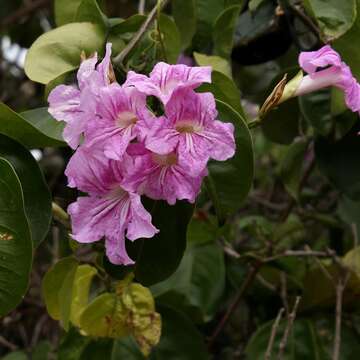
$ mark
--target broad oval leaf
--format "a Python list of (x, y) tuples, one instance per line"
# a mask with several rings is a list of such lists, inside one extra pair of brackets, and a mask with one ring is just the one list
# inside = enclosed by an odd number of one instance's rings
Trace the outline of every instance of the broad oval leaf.
[(230, 78), (232, 77), (231, 70), (231, 66), (228, 60), (225, 59), (219, 56), (202, 54), (197, 52), (194, 52), (193, 54), (197, 64), (201, 66), (211, 66), (213, 70), (222, 73), (226, 76)]
[(42, 284), (42, 292), (49, 315), (56, 320), (61, 320), (63, 327), (67, 330), (69, 325), (69, 321), (71, 312), (71, 307), (73, 295), (73, 288), (74, 278), (78, 267), (78, 263), (74, 258), (70, 257), (59, 260), (45, 275)]
[(163, 45), (164, 49), (160, 45), (160, 52), (165, 51), (165, 56), (166, 62), (172, 64), (176, 64), (181, 51), (181, 39), (179, 31), (173, 19), (167, 15), (161, 14), (159, 21), (159, 26), (162, 38)]
[(132, 255), (132, 258), (136, 259), (135, 274), (138, 281), (147, 286), (154, 284), (163, 280), (170, 276), (178, 268), (184, 253), (186, 246), (186, 237), (187, 227), (193, 212), (193, 205), (185, 201), (178, 201), (175, 205), (171, 206), (163, 201), (157, 201), (152, 209), (153, 225), (162, 230), (151, 239), (138, 240), (133, 243), (129, 243), (127, 247)]
[(14, 169), (8, 161), (0, 158), (0, 316), (4, 315), (14, 308), (21, 301), (23, 296), (27, 289), (32, 260), (32, 247), (30, 230), (25, 213), (22, 191), (20, 182)]
[(70, 23), (48, 32), (39, 37), (32, 45), (27, 54), (25, 64), (25, 72), (30, 79), (39, 83), (46, 84), (66, 72), (76, 69), (80, 63), (80, 55), (83, 50), (88, 56), (97, 51), (103, 50), (105, 39), (105, 35), (101, 28), (91, 23)]
[(74, 21), (78, 10), (78, 8), (82, 0), (55, 0), (54, 3), (54, 7), (55, 19), (57, 26), (61, 26)]
[(218, 213), (219, 220), (223, 221), (226, 216), (238, 210), (242, 202), (246, 197), (251, 188), (254, 172), (254, 159), (252, 139), (248, 128), (242, 117), (228, 105), (218, 100), (216, 102), (218, 113), (218, 117), (221, 121), (234, 123), (235, 129), (236, 152), (234, 157), (224, 162), (209, 162), (209, 180), (213, 189), (211, 192), (211, 196)]
[(36, 247), (44, 238), (49, 230), (51, 218), (51, 196), (49, 190), (42, 173), (36, 161), (28, 150), (20, 144), (6, 136), (0, 134), (0, 158), (4, 158), (11, 163), (21, 183), (24, 200), (26, 214), (30, 227), (33, 246)]
[(304, 4), (309, 13), (312, 14), (318, 23), (323, 35), (325, 41), (333, 40), (340, 37), (348, 31), (353, 25), (357, 15), (356, 0), (339, 1), (337, 0), (329, 0), (325, 1), (321, 0), (305, 0)]
[(46, 114), (45, 109), (39, 110), (32, 110), (19, 114), (14, 111), (4, 104), (0, 102), (0, 133), (8, 136), (18, 141), (29, 148), (52, 146), (62, 146), (67, 145), (62, 140), (60, 134), (63, 128), (63, 123), (55, 120), (49, 115)]

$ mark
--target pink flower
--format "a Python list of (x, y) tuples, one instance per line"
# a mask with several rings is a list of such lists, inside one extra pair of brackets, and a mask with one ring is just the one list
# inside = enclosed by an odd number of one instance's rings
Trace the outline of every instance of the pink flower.
[(171, 205), (175, 204), (176, 200), (187, 200), (193, 204), (196, 198), (199, 193), (203, 177), (207, 175), (206, 167), (199, 175), (192, 177), (184, 167), (179, 164), (176, 153), (173, 152), (165, 155), (160, 155), (152, 152), (144, 148), (143, 144), (135, 144), (130, 146), (128, 152), (134, 157), (134, 164), (129, 174), (124, 181), (124, 186), (133, 191), (147, 196), (152, 199), (159, 200), (165, 200)]
[[(120, 160), (123, 156), (130, 142), (136, 138), (139, 133), (139, 129), (143, 127), (147, 128), (148, 124), (154, 117), (146, 107), (146, 95), (139, 92), (136, 88), (132, 87), (123, 88), (118, 83), (114, 83), (106, 87), (103, 87), (99, 90), (95, 108), (93, 112), (96, 113), (96, 117), (90, 122), (86, 131), (85, 140), (85, 145), (99, 147), (104, 153), (106, 157), (116, 160)], [(92, 103), (90, 98), (88, 104)]]
[(125, 244), (125, 232), (127, 238), (133, 241), (139, 238), (151, 238), (159, 231), (151, 224), (151, 216), (141, 204), (140, 195), (127, 191), (122, 187), (124, 168), (130, 168), (132, 159), (127, 158), (122, 163), (107, 159), (101, 154), (80, 146), (71, 159), (66, 170), (66, 174), (69, 179), (69, 186), (76, 187), (82, 191), (87, 192), (89, 196), (79, 198), (69, 206), (68, 211), (71, 217), (72, 227), (72, 237), (80, 243), (90, 243), (98, 241), (104, 237), (107, 256), (112, 263), (128, 265), (135, 262), (127, 255)]
[(138, 74), (132, 71), (128, 72), (127, 79), (124, 86), (135, 86), (140, 91), (147, 95), (152, 95), (158, 97), (165, 104), (168, 102), (174, 90), (175, 90), (179, 87), (188, 87), (194, 89), (204, 83), (211, 83), (211, 67), (191, 67), (181, 64), (175, 65), (171, 65), (161, 62), (156, 64), (149, 77), (141, 74)]
[(171, 98), (165, 106), (165, 116), (158, 119), (151, 130), (147, 135), (145, 142), (146, 148), (155, 153), (162, 155), (166, 155), (175, 151), (178, 156), (178, 163), (187, 170), (191, 176), (199, 176), (203, 171), (207, 163), (210, 158), (221, 161), (227, 160), (233, 156), (235, 152), (234, 127), (231, 123), (224, 123), (216, 119), (217, 114), (214, 97), (211, 93), (202, 93), (198, 94), (188, 88), (178, 88), (173, 94)]
[(295, 94), (295, 96), (303, 95), (326, 87), (333, 86), (340, 88), (344, 91), (346, 105), (354, 112), (360, 111), (360, 85), (352, 74), (350, 69), (341, 59), (340, 55), (328, 45), (326, 45), (317, 51), (311, 52), (302, 52), (299, 57), (299, 64), (309, 75), (305, 76), (302, 80)]
[(66, 122), (66, 126), (64, 130), (63, 136), (66, 142), (74, 149), (79, 145), (80, 137), (86, 127), (89, 118), (93, 115), (88, 111), (86, 102), (83, 100), (87, 98), (87, 92), (96, 93), (98, 88), (109, 85), (110, 60), (111, 54), (111, 44), (107, 44), (105, 57), (100, 64), (96, 66), (98, 59), (97, 54), (83, 61), (81, 64), (77, 74), (78, 87), (63, 85), (59, 85), (52, 90), (48, 98), (49, 106), (48, 112), (57, 120)]

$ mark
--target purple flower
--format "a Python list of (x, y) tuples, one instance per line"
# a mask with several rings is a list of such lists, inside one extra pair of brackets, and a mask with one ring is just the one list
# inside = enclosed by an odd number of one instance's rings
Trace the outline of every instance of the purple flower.
[(110, 71), (111, 44), (107, 44), (105, 57), (100, 64), (96, 66), (98, 59), (97, 54), (83, 61), (81, 64), (77, 74), (78, 87), (63, 85), (59, 85), (52, 90), (48, 98), (49, 106), (48, 112), (57, 120), (66, 122), (63, 137), (70, 147), (74, 149), (79, 145), (80, 137), (86, 128), (89, 116), (91, 118), (92, 114), (90, 113), (85, 100), (89, 97), (89, 93), (96, 93), (99, 88), (110, 84), (109, 76)]
[[(146, 95), (139, 92), (136, 88), (132, 87), (123, 88), (118, 83), (114, 83), (106, 87), (103, 87), (99, 90), (95, 108), (93, 112), (97, 115), (89, 124), (86, 132), (85, 141), (85, 146), (93, 146), (100, 147), (106, 157), (116, 160), (120, 160), (124, 154), (130, 142), (136, 138), (139, 133), (139, 129), (144, 127), (147, 128), (148, 124), (154, 117), (146, 106)], [(88, 104), (92, 103), (90, 98)]]
[(132, 71), (128, 72), (127, 79), (124, 86), (135, 86), (140, 91), (147, 95), (152, 95), (158, 97), (165, 104), (168, 102), (173, 92), (179, 87), (188, 87), (194, 89), (199, 86), (204, 82), (209, 83), (211, 82), (211, 67), (192, 67), (180, 64), (176, 65), (171, 65), (161, 62), (156, 64), (149, 77), (141, 74), (138, 74)]
[(302, 79), (300, 84), (295, 93), (295, 96), (299, 96), (305, 94), (318, 90), (325, 87), (334, 86), (344, 90), (346, 105), (354, 112), (360, 111), (360, 85), (352, 74), (350, 69), (341, 59), (340, 55), (328, 45), (326, 45), (317, 51), (311, 52), (302, 52), (299, 57), (299, 63), (303, 70), (309, 74)]
[(171, 205), (175, 204), (176, 200), (187, 200), (193, 204), (200, 190), (203, 177), (207, 175), (206, 167), (200, 175), (193, 177), (188, 173), (187, 169), (180, 165), (177, 158), (177, 154), (173, 152), (165, 155), (159, 155), (148, 150), (141, 144), (135, 144), (130, 146), (129, 151), (134, 158), (134, 164), (129, 175), (124, 182), (124, 186), (133, 191), (147, 196), (152, 199), (159, 200), (165, 200)]
[(127, 238), (133, 241), (139, 238), (151, 238), (159, 231), (151, 224), (151, 216), (145, 209), (140, 200), (140, 195), (125, 190), (122, 185), (126, 168), (131, 168), (131, 158), (128, 157), (121, 162), (110, 160), (104, 157), (101, 152), (97, 152), (80, 146), (71, 159), (66, 170), (66, 174), (69, 179), (69, 186), (76, 187), (82, 191), (87, 192), (89, 196), (79, 198), (69, 206), (68, 211), (71, 217), (72, 227), (72, 237), (80, 243), (90, 243), (98, 241), (104, 237), (107, 256), (112, 263), (128, 265), (134, 263), (127, 253), (125, 246), (125, 232)]
[(214, 97), (211, 93), (202, 93), (198, 94), (188, 88), (178, 88), (173, 94), (171, 98), (165, 106), (165, 115), (157, 120), (145, 140), (145, 144), (146, 148), (155, 153), (162, 155), (166, 155), (175, 151), (178, 156), (178, 163), (187, 170), (191, 176), (199, 176), (203, 171), (207, 163), (210, 158), (221, 161), (227, 160), (233, 156), (235, 152), (234, 127), (232, 123), (224, 123), (216, 119), (217, 114)]

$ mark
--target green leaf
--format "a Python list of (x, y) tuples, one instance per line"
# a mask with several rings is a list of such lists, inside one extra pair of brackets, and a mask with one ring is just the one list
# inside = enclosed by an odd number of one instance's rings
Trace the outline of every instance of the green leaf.
[(27, 354), (22, 351), (15, 351), (13, 352), (12, 352), (3, 357), (2, 356), (2, 360), (28, 360)]
[(281, 165), (281, 170), (280, 170), (282, 182), (283, 182), (288, 193), (296, 199), (298, 199), (301, 178), (302, 170), (302, 166), (308, 145), (308, 140), (304, 138), (300, 138), (296, 140), (289, 146), (283, 159)]
[(229, 61), (225, 59), (218, 56), (212, 56), (194, 52), (193, 54), (197, 64), (201, 66), (211, 66), (213, 70), (222, 73), (228, 77), (228, 78), (232, 78), (231, 71), (231, 67)]
[(8, 161), (0, 158), (0, 316), (4, 315), (14, 308), (22, 300), (23, 296), (27, 289), (32, 260), (32, 246), (30, 230), (25, 213), (25, 211), (21, 185), (14, 169)]
[(195, 213), (190, 222), (188, 226), (187, 233), (187, 242), (193, 244), (203, 244), (215, 241), (218, 230), (217, 222), (206, 213), (203, 218), (201, 212), (195, 212)]
[(135, 275), (138, 281), (147, 286), (157, 283), (169, 277), (178, 268), (184, 253), (186, 246), (186, 237), (187, 227), (192, 215), (193, 209), (193, 205), (185, 201), (177, 201), (175, 205), (171, 206), (163, 201), (157, 201), (152, 212), (153, 225), (162, 230), (151, 239), (136, 240), (138, 241), (126, 245), (133, 259), (136, 259)]
[(77, 269), (74, 278), (72, 293), (72, 298), (70, 316), (70, 320), (74, 325), (79, 326), (80, 317), (83, 310), (88, 304), (89, 293), (91, 284), (93, 278), (97, 273), (97, 269), (89, 265), (80, 265)]
[(48, 232), (52, 215), (51, 212), (51, 196), (49, 190), (42, 173), (36, 161), (28, 150), (15, 141), (5, 136), (0, 134), (0, 159), (5, 159), (11, 163), (21, 183), (24, 200), (26, 214), (30, 227), (33, 246), (36, 247), (45, 237)]
[(261, 127), (266, 137), (270, 140), (277, 143), (282, 144), (288, 145), (292, 143), (295, 138), (299, 135), (299, 115), (300, 117), (298, 102), (297, 98), (293, 98), (283, 103), (278, 107), (274, 109), (267, 113), (262, 123)]
[[(8, 136), (18, 141), (29, 148), (52, 146), (62, 146), (66, 144), (59, 138), (59, 134), (62, 129), (63, 125), (62, 123), (58, 122), (51, 118), (45, 119), (44, 109), (40, 114), (26, 112), (21, 115), (15, 112), (3, 103), (0, 103), (0, 133)], [(41, 120), (40, 116), (44, 116)]]
[(39, 83), (46, 84), (64, 73), (75, 69), (79, 66), (81, 52), (84, 51), (88, 56), (96, 51), (103, 50), (103, 46), (105, 41), (105, 35), (101, 28), (91, 23), (70, 23), (48, 32), (39, 37), (32, 45), (27, 54), (25, 62), (25, 71), (27, 76), (32, 80)]
[(241, 104), (241, 94), (238, 88), (235, 84), (233, 80), (226, 75), (220, 72), (213, 70), (212, 73), (212, 82), (208, 84), (206, 82), (198, 88), (197, 91), (204, 92), (212, 92), (216, 99), (220, 100), (229, 105), (235, 110), (244, 118), (246, 119), (246, 116)]
[(230, 57), (232, 51), (235, 28), (238, 18), (240, 11), (240, 6), (235, 5), (225, 9), (218, 17), (215, 22), (213, 33), (214, 45), (214, 53), (226, 59)]
[(122, 35), (128, 33), (133, 33), (135, 32), (139, 29), (146, 19), (146, 15), (135, 14), (135, 15), (120, 21), (120, 22), (112, 26), (110, 30), (110, 34), (113, 35)]
[(57, 26), (61, 26), (74, 21), (78, 8), (82, 0), (55, 0), (54, 6), (55, 18), (55, 19)]
[(61, 340), (60, 344), (58, 348), (58, 355), (57, 360), (79, 360), (83, 351), (86, 347), (91, 341), (91, 338), (83, 336), (79, 334), (75, 327), (71, 327), (68, 332), (64, 334)]
[[(349, 31), (343, 36), (337, 40), (332, 44), (335, 49), (341, 54), (343, 61), (347, 63), (350, 67), (353, 73), (357, 78), (359, 82), (360, 78), (360, 63), (358, 60), (359, 55), (359, 51), (358, 47), (353, 45), (359, 40), (360, 33), (360, 0), (356, 1), (358, 12), (355, 23)], [(345, 2), (339, 2), (339, 5), (345, 6)], [(354, 1), (349, 1), (348, 4), (352, 3)]]
[(241, 116), (229, 106), (221, 101), (217, 100), (216, 102), (218, 113), (218, 117), (221, 121), (234, 123), (235, 129), (236, 152), (234, 157), (224, 162), (209, 162), (209, 177), (212, 184), (216, 200), (212, 197), (213, 202), (215, 201), (214, 207), (218, 202), (218, 217), (221, 222), (226, 216), (238, 210), (242, 202), (246, 197), (252, 185), (254, 170), (254, 161), (253, 148), (251, 136), (247, 126), (245, 122)]
[(250, 11), (253, 12), (265, 1), (267, 0), (250, 0), (248, 6)]
[(336, 188), (353, 200), (360, 200), (360, 169), (358, 165), (358, 154), (360, 147), (360, 139), (355, 128), (352, 132), (343, 137), (340, 141), (334, 142), (325, 138), (318, 138), (315, 142), (315, 149), (316, 161), (322, 173), (327, 176)]
[(346, 33), (351, 28), (355, 21), (357, 13), (356, 4), (356, 0), (339, 1), (335, 0), (328, 0), (324, 2), (323, 0), (305, 0), (304, 4), (307, 11), (314, 16), (322, 32), (326, 42), (340, 37)]
[(51, 347), (51, 346), (50, 342), (46, 340), (42, 340), (36, 345), (31, 354), (31, 359), (34, 360), (48, 360), (50, 355)]
[(73, 295), (73, 288), (74, 278), (78, 267), (78, 263), (74, 258), (70, 257), (59, 260), (45, 275), (42, 284), (42, 292), (49, 315), (56, 320), (61, 320), (63, 327), (68, 331), (69, 322), (71, 311), (71, 306)]
[(174, 18), (176, 24), (180, 32), (181, 38), (182, 49), (186, 49), (190, 45), (196, 30), (196, 0), (174, 0), (171, 2), (172, 6), (172, 14)]
[[(288, 339), (287, 345), (282, 359), (286, 360), (305, 359), (324, 359), (324, 351), (321, 345), (320, 345), (318, 337), (315, 331), (314, 326), (310, 320), (300, 319), (296, 319)], [(264, 359), (265, 357), (267, 347), (271, 334), (273, 322), (272, 320), (259, 328), (252, 336), (246, 348), (246, 354), (249, 359)], [(281, 339), (285, 330), (287, 323), (288, 322), (284, 320), (280, 322), (275, 338), (271, 359), (277, 359), (277, 355)]]
[(154, 285), (151, 289), (154, 295), (160, 302), (184, 309), (189, 307), (193, 310), (195, 307), (201, 321), (209, 321), (218, 309), (219, 303), (225, 288), (225, 270), (223, 250), (217, 243), (209, 243), (197, 245), (189, 246), (177, 271), (169, 278), (163, 282)]
[(82, 0), (77, 10), (74, 22), (89, 22), (98, 25), (105, 31), (108, 27), (108, 20), (106, 16), (102, 12), (98, 5), (96, 0)]
[(20, 113), (20, 114), (27, 122), (31, 124), (39, 131), (46, 136), (57, 141), (62, 145), (65, 146), (66, 144), (63, 139), (62, 135), (64, 128), (65, 124), (64, 122), (55, 120), (49, 113), (46, 107), (39, 108), (30, 110)]
[(161, 14), (159, 21), (159, 26), (161, 34), (164, 47), (165, 48), (160, 51), (164, 50), (166, 57), (166, 61), (171, 64), (176, 64), (181, 51), (181, 40), (180, 33), (173, 19), (167, 15)]

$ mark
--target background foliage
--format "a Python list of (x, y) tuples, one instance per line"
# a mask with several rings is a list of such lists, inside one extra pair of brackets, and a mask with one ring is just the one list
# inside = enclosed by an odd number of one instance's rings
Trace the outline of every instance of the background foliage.
[[(297, 58), (300, 51), (316, 49), (330, 42), (360, 81), (360, 0), (171, 0), (155, 16), (154, 21), (134, 48), (128, 46), (155, 5), (155, 1), (99, 0), (1, 0), (0, 11), (0, 317), (0, 356), (7, 360), (35, 359), (87, 360), (104, 358), (138, 360), (148, 355), (150, 359), (357, 359), (360, 355), (360, 317), (358, 302), (360, 291), (360, 252), (358, 241), (360, 222), (360, 172), (357, 158), (360, 147), (358, 115), (346, 110), (341, 94), (332, 88), (288, 101), (269, 113), (258, 128), (252, 126), (260, 107), (277, 82), (287, 73), (290, 77), (298, 72)], [(63, 172), (71, 153), (60, 136), (64, 125), (51, 118), (46, 109), (48, 93), (59, 83), (73, 83), (83, 50), (89, 55), (96, 51), (102, 56), (107, 40), (113, 43), (116, 77), (121, 84), (130, 68), (146, 74), (160, 60), (175, 63), (184, 56), (195, 64), (213, 66), (212, 83), (204, 85), (197, 91), (210, 91), (215, 95), (220, 119), (235, 124), (237, 154), (227, 162), (210, 164), (208, 177), (195, 207), (182, 201), (171, 207), (162, 202), (147, 204), (161, 233), (141, 245), (129, 243), (129, 253), (138, 260), (135, 268), (114, 266), (104, 257), (102, 244), (80, 245), (69, 238), (69, 220), (64, 210), (78, 195), (67, 187)]]

